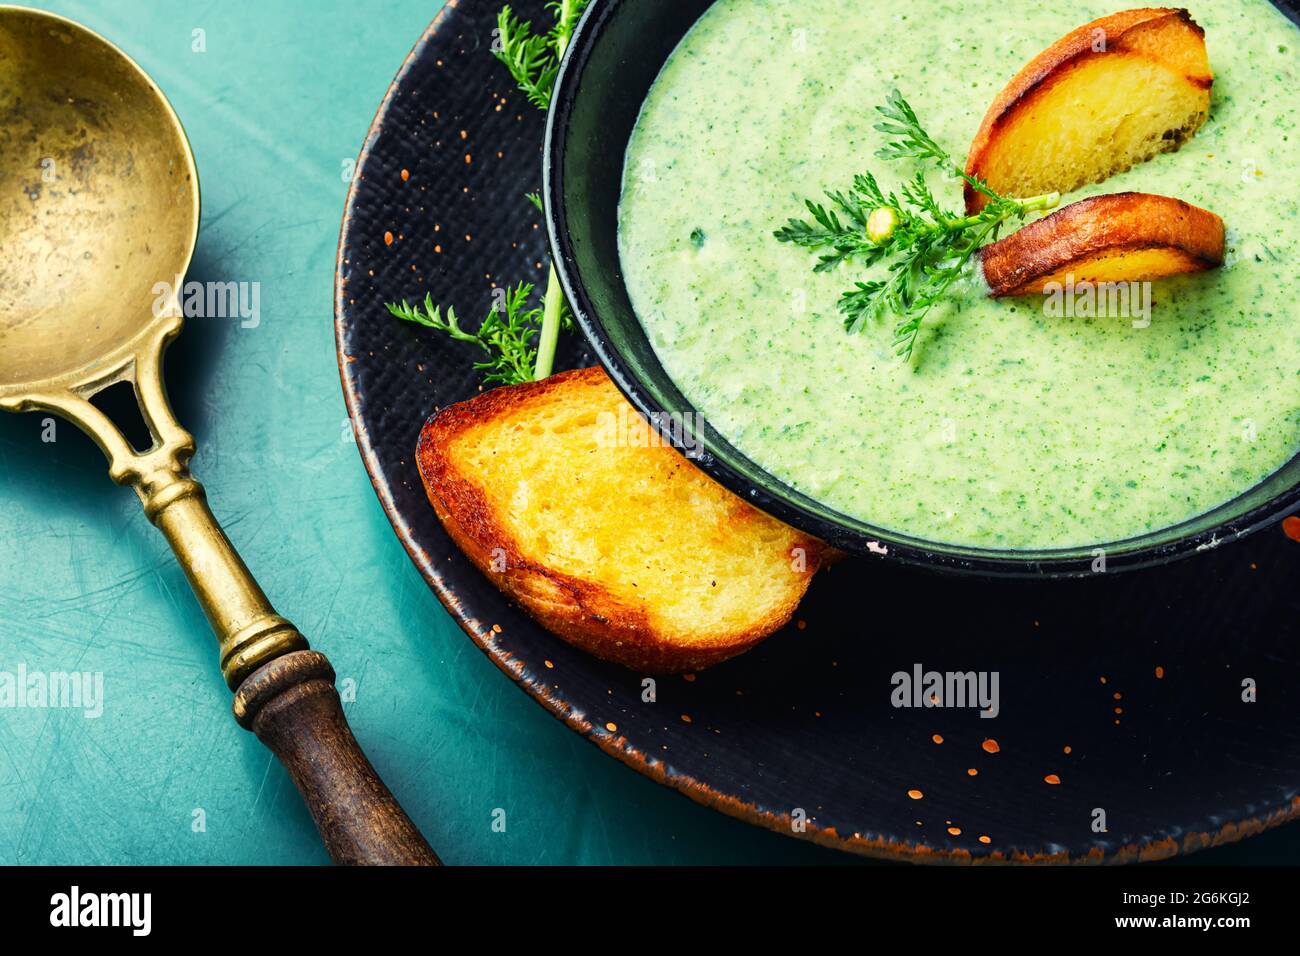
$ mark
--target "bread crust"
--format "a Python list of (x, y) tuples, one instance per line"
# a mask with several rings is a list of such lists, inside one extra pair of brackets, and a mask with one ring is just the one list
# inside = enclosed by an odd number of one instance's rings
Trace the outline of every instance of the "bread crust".
[(1076, 270), (1084, 280), (1088, 263), (1136, 251), (1162, 250), (1168, 253), (1168, 267), (1158, 274), (1131, 275), (1129, 282), (1215, 268), (1224, 262), (1225, 226), (1220, 216), (1176, 198), (1142, 193), (1128, 192), (1099, 196), (1073, 203), (980, 250), (981, 267), (992, 297), (1020, 295), (1041, 291), (1043, 283), (1067, 270)]
[[(1135, 8), (1097, 19), (1072, 31), (1032, 59), (996, 97), (986, 114), (972, 143), (965, 170), (967, 174), (979, 178), (987, 155), (1005, 126), (1023, 109), (1031, 108), (1034, 102), (1067, 77), (1071, 67), (1087, 59), (1127, 50), (1126, 39), (1132, 37), (1137, 30), (1158, 25), (1161, 21), (1180, 20), (1203, 39), (1204, 31), (1185, 8)], [(978, 212), (987, 202), (987, 198), (968, 183), (964, 186), (967, 211), (971, 214)], [(1207, 91), (1213, 86), (1214, 75), (1207, 70), (1185, 74), (1190, 82)], [(1106, 38), (1106, 52), (1094, 51), (1095, 37), (1100, 29)]]
[[(622, 600), (600, 581), (575, 577), (547, 565), (544, 555), (528, 554), (499, 519), (476, 477), (465, 473), (450, 452), (455, 437), (462, 432), (543, 401), (554, 392), (577, 388), (612, 388), (603, 370), (598, 367), (553, 375), (543, 381), (496, 389), (438, 412), (424, 425), (417, 449), (418, 466), (428, 497), (449, 535), (476, 567), (547, 629), (585, 651), (643, 673), (673, 673), (703, 669), (744, 652), (787, 623), (801, 600), (810, 578), (822, 565), (827, 547), (815, 538), (801, 536), (797, 545), (805, 549), (807, 564), (801, 587), (792, 588), (785, 601), (741, 631), (711, 635), (709, 641), (684, 643), (679, 636), (664, 633), (652, 623), (643, 606)], [(719, 486), (719, 493), (733, 498), (738, 534), (746, 520), (769, 519)], [(684, 469), (693, 467), (672, 448), (660, 447), (645, 452), (678, 456)]]

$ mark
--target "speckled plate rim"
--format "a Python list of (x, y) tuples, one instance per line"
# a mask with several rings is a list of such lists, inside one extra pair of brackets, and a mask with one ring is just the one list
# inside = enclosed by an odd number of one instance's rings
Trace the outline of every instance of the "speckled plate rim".
[(344, 398), (362, 461), (380, 503), (404, 549), (445, 609), (490, 660), (543, 708), (606, 753), (645, 776), (705, 806), (755, 826), (831, 848), (883, 860), (914, 863), (982, 865), (1089, 865), (1152, 862), (1239, 841), (1300, 817), (1300, 796), (1261, 815), (1226, 823), (1214, 832), (1188, 832), (1180, 840), (1168, 837), (1125, 846), (1110, 853), (1091, 850), (1088, 854), (1003, 852), (975, 855), (967, 851), (934, 847), (923, 842), (848, 834), (809, 822), (802, 833), (793, 832), (787, 816), (720, 791), (631, 745), (623, 736), (596, 726), (560, 695), (549, 689), (542, 678), (498, 643), (496, 632), (473, 615), (440, 573), (433, 559), (416, 543), (409, 524), (397, 506), (360, 412), (362, 399), (349, 369), (354, 359), (345, 352), (345, 333), (350, 320), (345, 299), (344, 255), (350, 239), (356, 201), (370, 153), (381, 132), (390, 107), (410, 69), (466, 0), (449, 0), (411, 50), (390, 85), (367, 132), (347, 196), (336, 255), (334, 320), (336, 352)]

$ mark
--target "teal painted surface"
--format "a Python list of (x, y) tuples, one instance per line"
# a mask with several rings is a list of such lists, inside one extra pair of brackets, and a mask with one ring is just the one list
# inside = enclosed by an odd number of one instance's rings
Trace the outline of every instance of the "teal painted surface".
[[(261, 322), (253, 329), (228, 320), (193, 320), (168, 360), (172, 401), (200, 443), (194, 471), (208, 486), (214, 510), (274, 601), (358, 688), (347, 714), (373, 761), (443, 857), (452, 864), (839, 862), (847, 858), (726, 819), (640, 777), (574, 735), (520, 692), (459, 632), (410, 564), (379, 507), (348, 434), (334, 356), (331, 312), (334, 253), (346, 189), (345, 172), (396, 69), (437, 9), (437, 0), (365, 3), (312, 0), (152, 0), (46, 3), (110, 37), (158, 80), (186, 124), (198, 158), (204, 201), (203, 227), (192, 278), (260, 282)], [(97, 720), (64, 710), (0, 709), (0, 863), (323, 863), (314, 828), (282, 770), (233, 720), (205, 622), (163, 542), (141, 514), (134, 495), (109, 483), (99, 451), (67, 425), (45, 444), (39, 417), (0, 417), (0, 670), (103, 672), (105, 711)], [(1201, 860), (1294, 860), (1299, 840), (1284, 832)], [(506, 833), (491, 831), (493, 809), (507, 810)], [(206, 53), (191, 52), (195, 28), (206, 31)], [(202, 810), (206, 832), (194, 832), (195, 811)]]

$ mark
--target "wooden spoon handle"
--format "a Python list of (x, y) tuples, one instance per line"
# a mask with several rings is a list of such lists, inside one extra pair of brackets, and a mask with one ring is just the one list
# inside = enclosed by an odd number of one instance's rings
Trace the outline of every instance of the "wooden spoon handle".
[(335, 673), (326, 656), (310, 650), (293, 652), (270, 661), (249, 675), (236, 690), (233, 705), (236, 718), (270, 748), (284, 765), (311, 812), (327, 850), (336, 863), (354, 865), (439, 865), (440, 861), (376, 773), (349, 729), (334, 682)]

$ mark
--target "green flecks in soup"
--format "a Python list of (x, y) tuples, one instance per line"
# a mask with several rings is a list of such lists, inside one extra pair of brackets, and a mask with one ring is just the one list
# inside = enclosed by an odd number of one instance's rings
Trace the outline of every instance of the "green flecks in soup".
[[(875, 107), (897, 86), (938, 141), (961, 158), (994, 96), (1032, 56), (1081, 23), (1123, 8), (1115, 4), (1013, 4), (1000, 0), (719, 0), (682, 42), (651, 91), (629, 148), (620, 216), (621, 259), (634, 306), (668, 372), (684, 393), (739, 449), (787, 484), (844, 513), (905, 534), (967, 546), (1037, 549), (1116, 541), (1175, 524), (1230, 500), (1284, 464), (1300, 445), (1300, 62), (1298, 31), (1264, 0), (1198, 0), (1189, 9), (1205, 30), (1216, 81), (1209, 123), (1183, 149), (1065, 198), (1132, 190), (1175, 196), (1219, 213), (1228, 225), (1228, 263), (1222, 270), (1155, 282), (1150, 327), (1121, 318), (1049, 318), (1042, 297), (988, 301), (972, 281), (926, 321), (914, 367), (892, 357), (890, 321), (848, 336), (834, 303), (856, 276), (853, 265), (815, 276), (808, 252), (776, 242), (771, 233), (824, 188), (844, 189), (856, 173), (872, 168), (890, 190), (916, 168), (876, 160)], [(931, 177), (950, 207), (961, 207), (961, 184)]]

